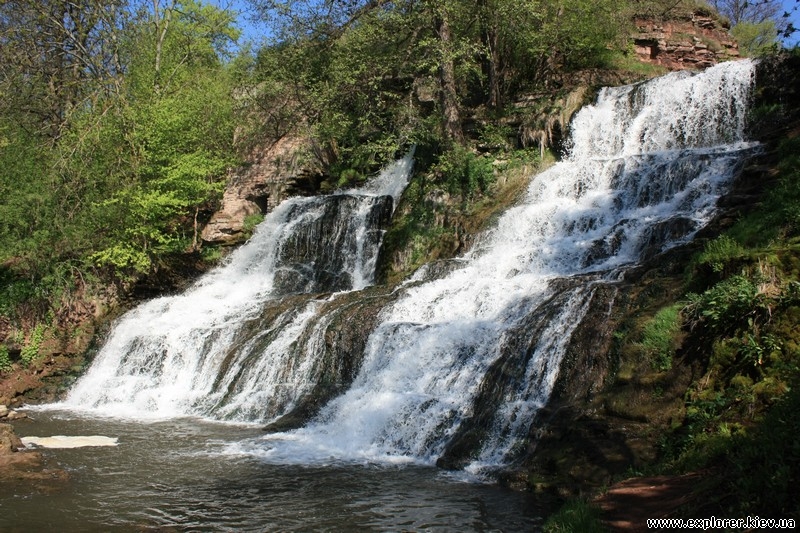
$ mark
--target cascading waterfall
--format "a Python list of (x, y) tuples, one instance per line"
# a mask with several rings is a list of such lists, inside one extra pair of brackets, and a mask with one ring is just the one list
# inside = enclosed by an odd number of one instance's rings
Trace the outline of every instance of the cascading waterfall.
[[(79, 380), (63, 404), (72, 408), (89, 409), (105, 415), (156, 418), (195, 415), (243, 421), (262, 421), (280, 414), (313, 385), (302, 368), (305, 356), (292, 350), (321, 302), (308, 298), (297, 307), (280, 310), (270, 327), (258, 332), (246, 327), (258, 319), (264, 308), (292, 295), (355, 290), (371, 284), (382, 234), (396, 200), (408, 181), (413, 163), (413, 151), (389, 167), (362, 190), (349, 191), (325, 197), (293, 198), (284, 202), (268, 215), (248, 243), (233, 253), (225, 265), (209, 273), (184, 294), (152, 300), (127, 313), (114, 328), (86, 375)], [(277, 360), (293, 356), (295, 367), (288, 369)]]
[[(526, 439), (534, 414), (548, 400), (571, 335), (583, 318), (597, 284), (613, 282), (630, 266), (688, 240), (713, 217), (716, 203), (754, 148), (745, 141), (744, 131), (748, 97), (754, 74), (752, 62), (725, 63), (696, 75), (678, 72), (644, 84), (602, 90), (597, 102), (575, 116), (566, 159), (533, 178), (523, 203), (507, 211), (468, 253), (438, 277), (425, 268), (397, 289), (382, 307), (353, 364), (352, 378), (297, 428), (230, 445), (229, 452), (254, 454), (274, 462), (326, 462), (331, 460), (432, 463), (459, 448), (469, 469), (505, 463)], [(337, 258), (362, 256), (351, 248), (329, 249), (329, 243), (349, 240), (340, 232), (359, 234), (362, 227), (325, 229), (333, 211), (352, 213), (351, 208), (331, 208), (323, 198), (291, 201), (278, 208), (226, 267), (209, 274), (185, 295), (152, 301), (127, 315), (116, 328), (90, 370), (69, 395), (69, 406), (134, 414), (195, 415), (267, 423), (291, 411), (323, 375), (326, 332), (356, 326), (344, 320), (331, 327), (334, 301), (297, 297), (299, 293), (360, 289), (372, 278), (361, 266), (340, 267)], [(281, 239), (295, 243), (283, 256)], [(324, 246), (313, 236), (325, 233)], [(373, 259), (357, 262), (371, 268)]]

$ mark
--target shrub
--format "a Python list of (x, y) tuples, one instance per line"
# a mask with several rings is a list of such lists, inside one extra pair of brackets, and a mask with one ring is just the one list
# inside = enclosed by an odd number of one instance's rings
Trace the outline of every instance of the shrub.
[(6, 370), (11, 367), (11, 361), (9, 355), (8, 348), (4, 345), (0, 345), (0, 371)]
[(745, 254), (745, 250), (740, 244), (730, 237), (726, 235), (721, 236), (708, 242), (705, 246), (705, 248), (698, 258), (698, 262), (702, 264), (707, 264), (712, 267), (713, 272), (718, 273), (722, 272), (727, 264), (736, 259), (740, 258)]
[(40, 347), (44, 339), (44, 326), (41, 324), (37, 324), (31, 333), (29, 341), (22, 349), (20, 356), (23, 362), (27, 364), (31, 363), (39, 354)]
[(490, 185), (494, 182), (494, 172), (490, 158), (477, 155), (465, 148), (457, 146), (452, 150), (441, 155), (437, 163), (432, 170), (446, 189), (452, 194), (460, 194), (465, 198), (471, 198), (476, 192), (485, 193)]

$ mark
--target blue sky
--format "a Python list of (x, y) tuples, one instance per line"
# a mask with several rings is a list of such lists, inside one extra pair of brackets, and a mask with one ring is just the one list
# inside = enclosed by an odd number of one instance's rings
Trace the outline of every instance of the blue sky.
[[(791, 15), (789, 19), (796, 28), (800, 29), (800, 2), (793, 0), (782, 0), (782, 4), (784, 8), (784, 11), (789, 12)], [(798, 31), (784, 42), (785, 46), (796, 46), (800, 41), (800, 31)]]
[(238, 13), (238, 24), (239, 28), (242, 32), (241, 42), (250, 41), (257, 43), (262, 40), (269, 30), (265, 24), (252, 22), (253, 11), (248, 0), (204, 0), (224, 9), (229, 9)]

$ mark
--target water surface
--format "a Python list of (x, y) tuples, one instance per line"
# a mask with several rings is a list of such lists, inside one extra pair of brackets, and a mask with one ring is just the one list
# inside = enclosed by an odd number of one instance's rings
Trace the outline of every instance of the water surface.
[(119, 438), (119, 446), (42, 450), (51, 464), (69, 472), (70, 480), (64, 489), (53, 494), (20, 493), (8, 494), (0, 488), (0, 532), (58, 531), (62, 532), (111, 531), (535, 531), (541, 523), (540, 503), (531, 495), (489, 484), (463, 482), (433, 467), (348, 464), (332, 460), (330, 464), (310, 466), (268, 464), (251, 456), (230, 455), (231, 443), (260, 436), (260, 427), (218, 424), (187, 418), (145, 423), (85, 418), (63, 411), (31, 411), (32, 420), (15, 424), (19, 436), (100, 435)]

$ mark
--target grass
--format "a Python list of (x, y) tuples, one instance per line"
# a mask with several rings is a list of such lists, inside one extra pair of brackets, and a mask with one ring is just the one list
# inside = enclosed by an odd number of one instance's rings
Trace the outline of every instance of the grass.
[(558, 511), (547, 519), (542, 529), (547, 533), (571, 532), (592, 533), (601, 533), (607, 531), (600, 520), (600, 510), (583, 500), (572, 500), (563, 505)]
[(665, 371), (670, 369), (672, 365), (672, 357), (679, 342), (678, 337), (681, 331), (681, 319), (680, 312), (683, 305), (679, 303), (662, 309), (650, 320), (646, 323), (642, 331), (642, 338), (640, 346), (650, 359), (652, 367), (656, 370)]

